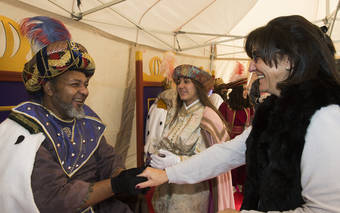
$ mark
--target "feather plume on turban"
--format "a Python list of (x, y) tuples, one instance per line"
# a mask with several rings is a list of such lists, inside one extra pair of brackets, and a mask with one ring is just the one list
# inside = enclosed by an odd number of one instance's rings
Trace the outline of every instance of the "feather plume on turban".
[(36, 93), (41, 91), (44, 82), (70, 70), (83, 72), (88, 77), (93, 75), (95, 70), (95, 65), (94, 61), (85, 48), (85, 47), (78, 43), (70, 41), (71, 35), (62, 22), (45, 16), (36, 16), (38, 17), (27, 18), (22, 21), (20, 25), (21, 33), (31, 41), (32, 49), (37, 51), (30, 61), (25, 64), (23, 72), (23, 80), (27, 91), (31, 93)]

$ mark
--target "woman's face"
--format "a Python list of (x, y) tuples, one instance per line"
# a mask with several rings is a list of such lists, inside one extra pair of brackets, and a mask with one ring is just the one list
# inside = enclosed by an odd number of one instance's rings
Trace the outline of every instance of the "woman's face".
[(277, 87), (277, 84), (282, 81), (288, 78), (290, 66), (291, 66), (287, 57), (283, 57), (280, 61), (279, 59), (278, 63), (276, 67), (274, 63), (272, 67), (268, 66), (270, 65), (265, 64), (263, 60), (262, 59), (258, 57), (259, 58), (254, 58), (251, 62), (249, 71), (251, 72), (255, 72), (260, 83), (259, 88), (260, 92), (267, 92), (275, 95), (280, 96), (280, 91)]
[(190, 80), (192, 79), (180, 77), (177, 81), (176, 84), (177, 85), (177, 89), (180, 99), (186, 103), (186, 105), (189, 105), (199, 98), (198, 97), (196, 89), (194, 83)]

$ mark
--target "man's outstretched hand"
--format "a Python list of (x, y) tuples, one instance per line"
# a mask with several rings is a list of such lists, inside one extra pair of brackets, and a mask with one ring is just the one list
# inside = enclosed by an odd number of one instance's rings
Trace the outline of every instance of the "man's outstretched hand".
[(145, 193), (150, 189), (148, 188), (136, 188), (136, 184), (147, 181), (147, 178), (143, 177), (137, 176), (139, 174), (143, 171), (145, 167), (140, 167), (138, 168), (134, 168), (125, 170), (121, 172), (118, 176), (111, 178), (111, 182), (112, 192), (116, 195), (124, 193), (129, 193), (127, 194), (135, 195), (141, 193)]
[(138, 184), (137, 187), (141, 189), (151, 187), (160, 185), (164, 183), (168, 182), (168, 178), (166, 173), (165, 170), (157, 169), (149, 167), (147, 167), (142, 173), (137, 176), (140, 177), (146, 178), (147, 181), (143, 182)]

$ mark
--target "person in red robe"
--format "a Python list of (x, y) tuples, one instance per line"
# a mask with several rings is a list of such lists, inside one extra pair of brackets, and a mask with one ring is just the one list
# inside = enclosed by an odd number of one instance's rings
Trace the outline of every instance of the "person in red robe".
[[(232, 139), (243, 132), (245, 128), (249, 126), (253, 117), (254, 113), (254, 108), (250, 101), (247, 93), (245, 87), (247, 82), (247, 78), (243, 78), (227, 84), (221, 84), (214, 90), (224, 96), (225, 102), (220, 105), (219, 110), (222, 114), (227, 122), (230, 126), (231, 130), (230, 135), (230, 139)], [(235, 203), (235, 207), (238, 211), (240, 209), (243, 199), (243, 186), (245, 182), (246, 176), (245, 166), (241, 166), (232, 170), (232, 180), (235, 191), (234, 194)], [(228, 89), (232, 89), (227, 97), (225, 91)]]

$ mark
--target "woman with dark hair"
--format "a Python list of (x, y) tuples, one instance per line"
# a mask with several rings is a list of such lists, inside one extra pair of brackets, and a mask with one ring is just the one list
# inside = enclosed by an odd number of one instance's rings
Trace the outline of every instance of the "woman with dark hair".
[[(142, 187), (161, 184), (165, 182), (176, 183), (196, 183), (210, 178), (246, 163), (247, 175), (241, 212), (313, 212), (324, 213), (339, 212), (340, 206), (340, 184), (338, 180), (340, 173), (340, 142), (340, 74), (335, 67), (334, 48), (326, 35), (319, 28), (302, 17), (295, 15), (275, 18), (266, 25), (251, 32), (247, 37), (245, 47), (247, 53), (255, 65), (253, 70), (259, 79), (259, 88), (261, 92), (267, 92), (272, 94), (258, 105), (251, 127), (228, 143), (217, 144), (187, 161), (168, 168), (164, 171), (148, 168), (141, 175), (147, 177), (149, 181), (136, 185)], [(227, 209), (222, 212), (236, 212), (238, 211)]]
[[(202, 151), (212, 144), (218, 143), (229, 140), (228, 127), (222, 116), (209, 100), (208, 95), (214, 84), (214, 79), (209, 73), (191, 65), (180, 65), (175, 68), (172, 76), (176, 86), (176, 90), (167, 90), (161, 93), (157, 101), (150, 109), (149, 116), (146, 127), (146, 142), (145, 151), (151, 158), (150, 165), (155, 168), (163, 169), (188, 159)], [(212, 181), (205, 181), (201, 183), (182, 185), (173, 184), (169, 185), (165, 185), (155, 188), (152, 200), (152, 204), (155, 212), (169, 213), (172, 212), (187, 212), (196, 213), (216, 212), (215, 203), (218, 203), (218, 209), (222, 210), (226, 208), (234, 208), (234, 202), (232, 190), (231, 176), (230, 171), (217, 177), (217, 185)]]

